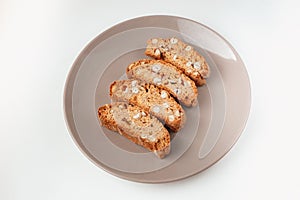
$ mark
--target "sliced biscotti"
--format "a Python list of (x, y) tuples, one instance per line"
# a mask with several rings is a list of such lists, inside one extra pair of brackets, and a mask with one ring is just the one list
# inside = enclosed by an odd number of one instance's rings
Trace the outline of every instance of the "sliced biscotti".
[[(128, 80), (122, 80), (114, 81), (110, 86), (110, 96), (113, 101), (117, 101), (128, 102), (133, 105), (139, 106), (143, 109), (159, 119), (174, 132), (178, 131), (183, 127), (185, 120), (185, 113), (183, 109), (167, 91), (160, 88), (152, 84), (145, 83), (134, 79), (130, 79)], [(135, 117), (140, 118), (139, 114)]]
[(153, 152), (160, 158), (162, 158), (170, 152), (170, 136), (168, 131), (158, 119), (151, 115), (147, 112), (136, 106), (130, 105), (126, 103), (122, 102), (115, 102), (117, 103), (107, 104), (103, 106), (98, 109), (98, 116), (102, 125), (110, 130), (117, 131), (128, 139), (141, 146)]
[(197, 97), (198, 93), (197, 88), (194, 82), (181, 71), (174, 66), (168, 63), (161, 60), (153, 60), (143, 59), (130, 64), (127, 68), (126, 73), (128, 78), (138, 79), (147, 83), (153, 84), (167, 91), (174, 97), (179, 101), (186, 106), (195, 106), (197, 103)]
[(157, 59), (161, 59), (174, 65), (181, 70), (188, 76), (193, 80), (194, 80), (197, 86), (205, 85), (206, 81), (205, 78), (209, 77), (210, 70), (205, 58), (196, 51), (195, 51), (193, 47), (183, 42), (177, 38), (173, 37), (173, 38), (164, 39), (160, 38), (154, 38), (147, 41), (147, 45), (145, 53), (147, 55)]

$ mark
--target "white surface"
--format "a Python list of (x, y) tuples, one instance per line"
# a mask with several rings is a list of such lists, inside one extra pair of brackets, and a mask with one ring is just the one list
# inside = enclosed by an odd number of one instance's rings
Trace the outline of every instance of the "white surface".
[[(300, 177), (299, 143), (300, 139), (299, 119), (300, 107), (299, 83), (300, 21), (299, 6), (296, 1), (216, 1), (168, 1), (126, 1), (126, 5), (116, 6), (117, 1), (61, 1), (57, 0), (47, 1), (29, 1), (0, 0), (0, 89), (1, 93), (0, 108), (1, 131), (0, 136), (0, 200), (31, 199), (102, 199), (109, 196), (125, 199), (182, 199), (193, 196), (202, 199), (300, 199), (299, 181)], [(201, 174), (178, 182), (156, 185), (135, 183), (117, 178), (96, 167), (78, 150), (68, 133), (63, 117), (62, 101), (63, 89), (67, 74), (76, 57), (86, 44), (102, 31), (117, 23), (133, 17), (151, 14), (171, 14), (190, 18), (208, 25), (229, 40), (239, 53), (246, 64), (251, 79), (253, 100), (251, 113), (246, 129), (233, 149), (218, 163)]]

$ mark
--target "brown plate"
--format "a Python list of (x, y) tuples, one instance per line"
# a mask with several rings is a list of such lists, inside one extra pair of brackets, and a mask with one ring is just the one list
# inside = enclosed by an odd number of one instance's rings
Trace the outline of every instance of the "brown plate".
[[(116, 25), (102, 33), (89, 43), (80, 54), (74, 63), (66, 81), (64, 97), (64, 107), (66, 123), (75, 142), (84, 154), (95, 164), (105, 170), (119, 177), (134, 181), (155, 183), (172, 181), (184, 178), (200, 172), (212, 165), (225, 155), (236, 142), (244, 128), (249, 114), (251, 99), (249, 78), (242, 60), (230, 44), (219, 34), (207, 27), (197, 22), (184, 18), (172, 16), (146, 16), (129, 20)], [(97, 116), (97, 110), (99, 106), (110, 102), (109, 95), (109, 84), (115, 80), (125, 78), (125, 68), (132, 62), (145, 57), (144, 52), (147, 39), (155, 37), (173, 37), (177, 37), (195, 47), (206, 59), (211, 69), (211, 76), (208, 80), (207, 85), (198, 89), (199, 106), (192, 108), (185, 108), (187, 115), (187, 124), (173, 139), (171, 153), (164, 159), (159, 159), (149, 152), (119, 135), (100, 126)]]

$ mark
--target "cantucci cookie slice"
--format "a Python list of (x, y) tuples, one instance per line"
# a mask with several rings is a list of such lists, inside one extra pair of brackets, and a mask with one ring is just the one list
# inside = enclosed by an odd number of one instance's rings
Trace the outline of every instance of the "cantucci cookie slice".
[[(157, 86), (132, 79), (127, 80), (121, 80), (115, 81), (111, 84), (110, 89), (110, 96), (113, 101), (124, 101), (129, 103), (140, 107), (151, 114), (156, 117), (160, 120), (173, 131), (176, 132), (180, 130), (183, 126), (185, 121), (185, 113), (183, 109), (167, 91), (157, 87)], [(137, 115), (134, 117), (138, 118), (141, 116)], [(142, 116), (145, 113), (141, 113)]]
[(173, 37), (173, 38), (164, 39), (160, 38), (154, 38), (147, 41), (147, 47), (145, 53), (147, 55), (157, 59), (161, 59), (174, 65), (182, 71), (193, 80), (194, 80), (197, 86), (205, 85), (206, 81), (205, 79), (209, 77), (210, 70), (205, 58), (196, 51), (195, 51), (193, 47), (183, 42), (177, 38)]
[(147, 112), (136, 106), (130, 105), (126, 103), (116, 102), (117, 103), (107, 104), (103, 106), (98, 109), (98, 116), (102, 126), (114, 131), (118, 131), (122, 135), (133, 142), (155, 153), (159, 158), (164, 158), (170, 151), (170, 136), (168, 131), (158, 119), (151, 115)]
[(187, 106), (193, 106), (197, 105), (197, 97), (198, 93), (197, 88), (194, 82), (181, 71), (173, 65), (168, 63), (161, 60), (152, 60), (145, 59), (134, 62), (127, 67), (126, 73), (128, 78), (138, 79), (147, 83), (153, 84), (167, 91), (181, 103)]

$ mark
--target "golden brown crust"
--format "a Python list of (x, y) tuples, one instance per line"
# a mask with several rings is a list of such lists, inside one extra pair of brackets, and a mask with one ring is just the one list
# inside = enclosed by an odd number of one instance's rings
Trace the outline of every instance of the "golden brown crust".
[(209, 77), (210, 70), (205, 58), (196, 51), (195, 51), (193, 47), (183, 42), (177, 38), (173, 37), (174, 38), (161, 39), (163, 38), (154, 38), (147, 41), (147, 47), (145, 51), (145, 54), (152, 57), (156, 59), (161, 59), (165, 61), (174, 65), (188, 76), (195, 81), (196, 85), (199, 86), (206, 84), (205, 78)]
[[(156, 118), (151, 116), (150, 114), (143, 110), (138, 107), (123, 103), (116, 102), (112, 104), (107, 104), (103, 106), (98, 109), (98, 115), (101, 125), (111, 130), (119, 132), (122, 135), (133, 142), (155, 153), (158, 157), (162, 158), (169, 152), (168, 149), (170, 149), (170, 135), (168, 131), (164, 127)], [(147, 113), (139, 119), (134, 119), (133, 117), (137, 111)], [(127, 120), (128, 124), (124, 123), (120, 123), (123, 119)], [(153, 129), (154, 133), (151, 132), (151, 128)], [(123, 116), (119, 114), (122, 112)]]
[(98, 112), (98, 116), (100, 120), (102, 126), (103, 126), (113, 131), (117, 131), (117, 125), (115, 121), (113, 120), (113, 116), (110, 112), (111, 108), (111, 105), (107, 104), (106, 104), (103, 106), (99, 107)]
[[(168, 91), (174, 97), (177, 99), (186, 106), (196, 106), (198, 102), (197, 97), (198, 93), (197, 88), (194, 82), (180, 70), (176, 67), (171, 64), (166, 62), (162, 60), (141, 59), (129, 65), (126, 70), (127, 77), (136, 79), (152, 84), (156, 85), (158, 87)], [(146, 76), (144, 73), (138, 74), (135, 71), (144, 66), (150, 67), (154, 65), (161, 65), (162, 67), (167, 69), (166, 71), (172, 72), (172, 76), (180, 77), (186, 81), (183, 83), (188, 83), (188, 85), (184, 87), (180, 85), (178, 86), (190, 91), (188, 92), (188, 96), (186, 96), (180, 95), (176, 93), (167, 85), (163, 83), (161, 84), (157, 84), (153, 81), (148, 79), (151, 76)], [(165, 78), (170, 76), (170, 74), (164, 74), (159, 76)], [(177, 82), (175, 85), (176, 86)]]

